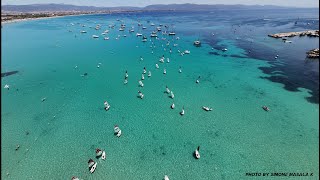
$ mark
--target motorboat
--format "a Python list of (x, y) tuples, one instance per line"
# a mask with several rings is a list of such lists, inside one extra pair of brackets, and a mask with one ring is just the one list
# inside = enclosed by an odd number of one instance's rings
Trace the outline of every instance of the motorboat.
[(80, 180), (78, 177), (74, 176), (70, 179), (73, 180)]
[(201, 42), (198, 40), (196, 41), (194, 41), (194, 45), (197, 46), (201, 46)]
[(142, 55), (141, 57), (140, 55), (140, 60), (143, 61)]
[(89, 158), (88, 164), (89, 168), (93, 166), (95, 164), (94, 160), (90, 159)]
[(10, 87), (7, 83), (4, 87), (4, 89), (8, 89), (8, 91)]
[(175, 32), (168, 32), (170, 33), (168, 35), (172, 36), (170, 35), (175, 35)]
[(148, 77), (151, 77), (151, 71), (148, 72)]
[(104, 108), (107, 112), (110, 108), (110, 106), (106, 100), (104, 103), (105, 108)]
[(228, 50), (229, 49), (225, 48), (221, 50), (224, 51), (224, 52)]
[(170, 95), (173, 100), (174, 96), (173, 91), (171, 91), (170, 94)]
[(180, 113), (181, 117), (182, 116), (185, 114), (184, 107), (183, 107), (181, 112)]
[(169, 92), (171, 92), (167, 86), (166, 87), (166, 93), (169, 94), (171, 93)]
[(164, 57), (163, 57), (159, 59), (159, 62), (164, 63)]
[(96, 170), (97, 162), (95, 162), (93, 166), (90, 168), (90, 172), (92, 173)]
[(175, 104), (173, 103), (172, 102), (171, 109), (174, 109), (175, 108)]
[(139, 84), (142, 88), (144, 85), (140, 79)]
[(144, 80), (144, 74), (142, 74), (141, 80)]
[(165, 68), (163, 74), (166, 74), (166, 70)]
[(97, 148), (96, 151), (96, 157), (100, 157), (102, 155), (103, 151), (101, 149)]
[(132, 30), (129, 30), (129, 32), (134, 32), (134, 29), (130, 29)]
[(143, 74), (146, 74), (146, 68), (144, 66)]
[(153, 33), (149, 36), (152, 37), (157, 37), (157, 34)]
[(138, 36), (142, 36), (142, 34), (140, 33), (136, 33), (137, 38)]
[(144, 96), (144, 93), (143, 95), (141, 91), (138, 91), (139, 96), (142, 100)]
[(124, 81), (124, 84), (127, 84), (128, 82), (128, 80), (126, 78)]
[(92, 35), (93, 38), (99, 38), (99, 36), (97, 35)]
[(176, 37), (176, 40), (179, 40), (180, 38), (181, 37)]
[(115, 124), (114, 130), (114, 134), (118, 137), (120, 137), (122, 132), (121, 133), (121, 129), (116, 125)]
[(199, 83), (200, 75), (196, 81), (197, 85)]
[(270, 109), (266, 106), (261, 107), (266, 111), (270, 111)]
[(198, 147), (195, 151), (194, 153), (196, 158), (196, 159), (200, 159), (200, 155), (199, 150), (200, 150), (200, 146), (198, 146)]
[(164, 180), (169, 180), (169, 178), (166, 174), (164, 177)]
[(143, 39), (147, 39), (147, 37), (145, 36), (143, 36)]
[(149, 24), (152, 26), (155, 26), (155, 24), (153, 23)]
[(157, 27), (157, 31), (161, 31), (161, 27)]
[(119, 27), (119, 31), (124, 31), (124, 28), (121, 27), (120, 29)]
[(167, 63), (170, 63), (170, 59), (168, 57), (167, 59)]
[(182, 73), (182, 70), (180, 66), (179, 71), (179, 73)]
[(104, 40), (109, 40), (109, 37), (104, 37)]
[(143, 39), (142, 42), (147, 42), (147, 39)]
[(157, 64), (155, 65), (157, 69), (159, 69), (159, 65)]
[(190, 51), (189, 50), (185, 50), (184, 53), (185, 54), (190, 54)]
[(80, 33), (87, 33), (87, 32), (83, 30), (84, 31), (80, 31)]
[(101, 157), (102, 160), (105, 160), (106, 158), (106, 153), (107, 152), (103, 151)]
[(125, 77), (126, 78), (128, 78), (128, 74), (126, 70)]
[(205, 106), (201, 107), (206, 111), (212, 111), (213, 109)]
[(146, 29), (146, 27), (142, 27), (142, 29)]

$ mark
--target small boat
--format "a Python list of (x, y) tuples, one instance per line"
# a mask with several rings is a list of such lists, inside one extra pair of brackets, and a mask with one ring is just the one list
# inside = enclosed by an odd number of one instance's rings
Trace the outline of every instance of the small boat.
[(140, 60), (143, 61), (142, 55), (141, 57), (140, 55)]
[(143, 74), (146, 74), (146, 68), (144, 66)]
[(96, 157), (100, 157), (102, 155), (103, 151), (101, 149), (97, 148), (96, 151)]
[(142, 27), (142, 29), (146, 29), (146, 27)]
[(171, 109), (174, 109), (175, 108), (175, 104), (174, 103), (171, 105)]
[(196, 81), (197, 85), (199, 83), (200, 75)]
[(201, 158), (200, 157), (200, 152), (199, 154), (200, 146), (197, 146), (199, 147), (195, 150), (194, 154), (195, 153), (196, 160), (197, 159)]
[(121, 133), (121, 129), (116, 125), (115, 124), (114, 130), (114, 134), (118, 137), (120, 137), (122, 132)]
[(173, 100), (174, 96), (173, 91), (172, 90), (170, 94), (170, 95)]
[(130, 29), (132, 30), (129, 30), (129, 32), (134, 32), (134, 29)]
[(8, 89), (8, 91), (10, 87), (7, 83), (4, 87), (4, 89)]
[(163, 74), (166, 74), (166, 70), (165, 68)]
[(166, 92), (169, 94), (171, 92), (167, 86), (166, 87)]
[(194, 41), (194, 45), (197, 46), (201, 46), (201, 42), (198, 40), (196, 41)]
[(155, 26), (155, 24), (153, 23), (149, 24), (152, 26)]
[(224, 51), (224, 52), (228, 50), (229, 49), (225, 48), (221, 50)]
[(189, 50), (185, 50), (184, 53), (186, 54), (190, 54), (190, 51)]
[(73, 180), (81, 180), (77, 177), (74, 176), (70, 179)]
[(148, 72), (148, 77), (151, 77), (151, 71)]
[(105, 110), (108, 111), (110, 107), (110, 106), (107, 101), (104, 102)]
[(42, 98), (41, 100), (43, 103), (46, 99), (47, 98)]
[(96, 161), (93, 166), (90, 168), (90, 172), (93, 173), (95, 170), (97, 165)]
[(169, 32), (169, 35), (175, 35), (175, 33), (173, 32)]
[(126, 70), (125, 77), (126, 78), (128, 78), (128, 74)]
[(142, 42), (147, 42), (147, 39), (143, 39)]
[(90, 168), (96, 163), (91, 159), (89, 159), (88, 164), (89, 168)]
[(124, 84), (127, 84), (128, 82), (128, 80), (126, 78), (124, 81)]
[(119, 27), (119, 31), (124, 31), (124, 28), (121, 27), (120, 29)]
[(80, 33), (88, 33), (85, 31), (80, 31)]
[(161, 27), (157, 27), (157, 31), (161, 31)]
[(103, 151), (101, 157), (102, 160), (105, 160), (106, 158), (106, 153), (107, 152)]
[(142, 34), (138, 33), (136, 33), (137, 38), (138, 36), (142, 36)]
[(104, 37), (104, 40), (109, 40), (109, 37)]
[(143, 95), (141, 91), (138, 91), (138, 93), (141, 99), (143, 99), (144, 95), (144, 93)]
[(167, 59), (167, 63), (170, 63), (170, 59), (168, 57)]
[(93, 38), (98, 38), (100, 37), (96, 35), (92, 35)]
[(163, 57), (161, 58), (160, 58), (159, 62), (164, 63), (164, 57)]
[(179, 71), (179, 73), (182, 73), (182, 70), (180, 66)]
[(181, 112), (180, 113), (181, 117), (182, 116), (185, 114), (184, 109), (184, 107), (183, 107)]
[(213, 109), (205, 106), (201, 107), (206, 111), (212, 111)]
[(144, 80), (144, 74), (142, 74), (141, 80)]
[(157, 64), (156, 63), (156, 68), (159, 69), (159, 65)]
[(153, 33), (149, 36), (152, 37), (157, 37), (157, 34)]
[(169, 180), (169, 178), (166, 174), (164, 177), (164, 180)]
[(270, 109), (266, 106), (261, 107), (266, 111), (270, 111)]
[(139, 84), (142, 88), (144, 85), (140, 79)]

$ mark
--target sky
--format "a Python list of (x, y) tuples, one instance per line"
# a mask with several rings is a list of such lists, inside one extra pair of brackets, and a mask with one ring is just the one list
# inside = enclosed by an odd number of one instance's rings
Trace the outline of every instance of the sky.
[(174, 0), (2, 0), (1, 3), (3, 5), (15, 5), (36, 4), (57, 3), (61, 4), (62, 3), (66, 4), (81, 5), (90, 6), (107, 7), (124, 6), (128, 6), (143, 7), (148, 5), (157, 4), (174, 4), (172, 3), (179, 4), (185, 3), (204, 4), (232, 4), (255, 5), (276, 5), (280, 6), (303, 7), (319, 7), (319, 0), (231, 0)]

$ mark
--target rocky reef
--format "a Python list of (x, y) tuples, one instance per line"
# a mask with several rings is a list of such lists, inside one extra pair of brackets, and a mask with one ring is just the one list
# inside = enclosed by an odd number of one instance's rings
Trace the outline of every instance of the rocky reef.
[(319, 37), (319, 30), (311, 30), (307, 31), (295, 32), (279, 33), (275, 34), (270, 34), (268, 35), (269, 37), (278, 38), (292, 37), (297, 36), (304, 36), (315, 37)]
[(307, 57), (310, 58), (319, 58), (319, 48), (315, 49), (314, 49), (307, 52)]

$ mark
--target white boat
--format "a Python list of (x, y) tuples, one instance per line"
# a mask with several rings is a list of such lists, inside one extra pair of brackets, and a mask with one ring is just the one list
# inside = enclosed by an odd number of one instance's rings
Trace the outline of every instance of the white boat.
[(171, 105), (171, 109), (174, 109), (175, 108), (175, 104), (174, 103)]
[(198, 146), (198, 147), (195, 151), (195, 155), (196, 159), (199, 159), (200, 157), (200, 152), (199, 154), (200, 146)]
[(157, 34), (153, 33), (149, 36), (152, 37), (157, 37)]
[(92, 159), (89, 159), (88, 164), (89, 168), (93, 166), (95, 163)]
[(156, 63), (156, 68), (159, 69), (159, 65), (157, 64)]
[(147, 39), (143, 39), (142, 42), (147, 42)]
[(93, 163), (95, 164), (90, 168), (90, 172), (93, 173), (96, 169), (97, 163)]
[(169, 35), (175, 35), (175, 33), (173, 32), (169, 32)]
[(185, 50), (184, 53), (186, 54), (190, 54), (190, 51), (189, 50)]
[(148, 72), (148, 77), (151, 77), (151, 71)]
[(128, 82), (128, 80), (126, 78), (124, 81), (124, 84), (127, 84)]
[(182, 73), (182, 70), (180, 66), (179, 71), (179, 73)]
[(93, 38), (98, 38), (100, 37), (96, 35), (92, 35)]
[(8, 91), (10, 87), (7, 83), (4, 87), (4, 89), (8, 89)]
[(169, 180), (169, 178), (166, 174), (164, 177), (164, 180)]
[(221, 50), (223, 51), (227, 51), (229, 49), (225, 48), (223, 49)]
[(166, 91), (169, 95), (170, 93), (171, 92), (167, 86), (166, 87)]
[(165, 68), (163, 74), (166, 74), (166, 70)]
[(104, 40), (109, 40), (109, 37), (104, 37)]
[(96, 151), (96, 157), (100, 157), (102, 155), (103, 151), (101, 149), (97, 148)]
[(143, 74), (146, 74), (146, 68), (144, 66)]
[(197, 85), (199, 83), (200, 75), (196, 81)]
[(81, 180), (77, 177), (74, 176), (70, 179), (73, 180)]
[(106, 158), (106, 153), (107, 152), (103, 151), (101, 157), (102, 160), (105, 160)]
[(144, 85), (140, 79), (139, 84), (142, 88)]
[(212, 111), (213, 109), (205, 106), (201, 107), (206, 111)]
[(80, 31), (80, 33), (87, 33), (87, 32), (83, 30), (84, 31)]
[(143, 99), (144, 95), (144, 93), (143, 95), (141, 91), (138, 91), (138, 93), (141, 99)]
[(120, 128), (116, 125), (114, 128), (114, 134), (118, 137), (120, 137), (122, 132)]
[(164, 59), (166, 58), (163, 57), (159, 59), (159, 62), (164, 63)]
[(120, 31), (124, 31), (124, 28), (121, 27), (119, 30)]
[(196, 46), (200, 46), (201, 44), (202, 43), (198, 40), (196, 41), (194, 41), (194, 45)]
[(157, 31), (161, 31), (161, 27), (157, 27)]
[(170, 95), (173, 100), (174, 96), (173, 91), (172, 90), (170, 94)]
[(141, 80), (144, 80), (144, 74), (142, 74)]
[(180, 113), (181, 117), (182, 116), (185, 114), (184, 109), (183, 107), (182, 110)]
[(142, 34), (138, 33), (136, 33), (136, 36), (142, 36)]
[(109, 110), (110, 106), (106, 100), (104, 103), (105, 109), (106, 111)]
[(146, 29), (146, 27), (142, 27), (142, 29)]
[(126, 70), (125, 77), (126, 78), (128, 78), (128, 74)]
[(153, 23), (149, 24), (152, 26), (155, 26), (155, 24)]
[(168, 57), (167, 59), (167, 63), (170, 63), (170, 59)]
[(128, 32), (134, 32), (134, 29), (132, 29)]

